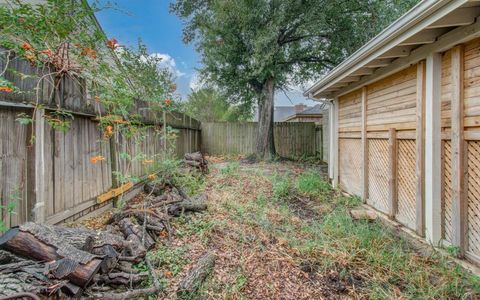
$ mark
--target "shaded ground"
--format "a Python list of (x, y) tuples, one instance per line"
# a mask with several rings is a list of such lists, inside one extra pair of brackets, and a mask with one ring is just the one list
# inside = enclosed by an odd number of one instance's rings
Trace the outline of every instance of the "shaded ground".
[[(176, 299), (175, 290), (179, 281), (206, 251), (212, 251), (218, 256), (213, 273), (201, 287), (198, 299), (480, 299), (480, 283), (478, 278), (468, 274), (440, 254), (424, 257), (413, 250), (407, 242), (398, 237), (378, 222), (353, 221), (348, 213), (349, 209), (360, 204), (358, 199), (338, 195), (320, 176), (320, 166), (309, 166), (290, 162), (272, 163), (255, 163), (225, 162), (218, 159), (211, 159), (214, 163), (209, 174), (204, 182), (188, 182), (190, 190), (207, 190), (209, 208), (207, 213), (184, 216), (173, 221), (172, 225), (176, 232), (171, 241), (160, 244), (149, 255), (162, 279), (166, 291), (159, 298)], [(93, 227), (101, 226), (101, 217), (83, 223)]]

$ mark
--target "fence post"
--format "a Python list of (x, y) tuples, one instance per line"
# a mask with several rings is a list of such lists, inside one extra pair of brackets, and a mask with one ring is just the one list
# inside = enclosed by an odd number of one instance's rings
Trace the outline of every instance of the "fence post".
[[(118, 158), (117, 145), (115, 137), (116, 134), (114, 130), (114, 134), (110, 137), (109, 142), (110, 153), (111, 167), (112, 184), (112, 188), (118, 188), (119, 186), (118, 180), (117, 177), (116, 173), (117, 174), (119, 170), (118, 165)], [(117, 197), (114, 197), (113, 202), (113, 206), (117, 208)]]
[(44, 223), (46, 220), (46, 201), (48, 201), (45, 189), (47, 184), (46, 180), (47, 180), (45, 172), (46, 171), (45, 164), (46, 159), (45, 146), (45, 124), (46, 122), (44, 116), (46, 110), (37, 108), (34, 112), (33, 119), (34, 124), (33, 133), (35, 137), (34, 144), (34, 156), (33, 158), (35, 166), (34, 168), (35, 172), (33, 186), (34, 184), (35, 203), (33, 209), (33, 222)]

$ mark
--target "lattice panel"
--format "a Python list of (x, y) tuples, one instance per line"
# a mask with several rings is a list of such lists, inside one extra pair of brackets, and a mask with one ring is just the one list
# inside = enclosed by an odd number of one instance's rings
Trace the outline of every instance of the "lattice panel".
[(362, 168), (362, 162), (361, 139), (339, 139), (339, 179), (341, 188), (349, 193), (357, 195), (361, 195), (362, 191), (362, 178), (361, 174)]
[(396, 219), (401, 223), (412, 229), (415, 229), (416, 213), (416, 173), (415, 169), (416, 165), (416, 153), (415, 140), (398, 140), (397, 179), (398, 201), (398, 208), (396, 216)]
[(477, 256), (480, 256), (480, 141), (468, 141), (468, 190), (467, 194), (468, 204), (468, 249), (467, 251)]
[(442, 156), (443, 162), (443, 223), (442, 221), (443, 229), (443, 235), (444, 239), (450, 242), (452, 241), (452, 164), (451, 141), (444, 141), (443, 158)]
[(368, 166), (369, 194), (367, 202), (370, 205), (381, 211), (388, 212), (388, 193), (389, 163), (388, 140), (382, 139), (368, 139), (368, 149), (369, 155), (368, 160)]

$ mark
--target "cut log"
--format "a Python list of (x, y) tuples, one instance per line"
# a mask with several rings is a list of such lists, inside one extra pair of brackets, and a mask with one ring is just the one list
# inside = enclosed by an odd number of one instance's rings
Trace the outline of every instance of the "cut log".
[(168, 213), (171, 215), (176, 216), (180, 216), (182, 213), (187, 212), (195, 212), (202, 211), (207, 209), (207, 203), (206, 205), (207, 195), (204, 193), (191, 200), (187, 200), (171, 205), (168, 209)]
[(111, 273), (103, 275), (96, 274), (93, 281), (97, 283), (102, 283), (110, 285), (125, 285), (127, 286), (131, 284), (135, 285), (140, 283), (148, 278), (148, 272), (138, 273), (133, 273), (117, 272), (115, 273)]
[(196, 161), (200, 162), (200, 161), (204, 160), (204, 158), (201, 152), (195, 152), (193, 153), (187, 153), (184, 155), (184, 159), (187, 160)]
[(212, 270), (215, 264), (216, 256), (212, 253), (208, 252), (199, 259), (196, 265), (186, 276), (180, 283), (177, 290), (177, 296), (182, 299), (187, 298), (189, 299), (194, 297), (201, 285), (208, 276)]
[(195, 152), (193, 153), (186, 153), (184, 156), (184, 164), (199, 170), (204, 174), (208, 173), (208, 164), (207, 160), (205, 160), (201, 152)]
[(102, 263), (102, 258), (75, 248), (68, 244), (59, 244), (61, 239), (53, 234), (50, 236), (41, 235), (37, 236), (27, 231), (23, 231), (20, 227), (13, 227), (0, 238), (0, 248), (4, 249), (26, 258), (39, 261), (56, 261), (55, 268), (50, 270), (57, 279), (66, 279), (78, 286), (85, 287), (98, 271)]
[(150, 194), (157, 196), (161, 196), (170, 186), (167, 184), (160, 183), (156, 182), (149, 182), (145, 184), (144, 189), (145, 193)]
[(129, 218), (125, 218), (118, 222), (120, 229), (126, 238), (127, 238), (133, 235), (137, 237), (141, 244), (142, 245), (148, 250), (152, 248), (155, 244), (155, 242), (152, 238), (148, 233), (148, 232), (143, 230), (143, 228), (139, 225), (134, 224)]

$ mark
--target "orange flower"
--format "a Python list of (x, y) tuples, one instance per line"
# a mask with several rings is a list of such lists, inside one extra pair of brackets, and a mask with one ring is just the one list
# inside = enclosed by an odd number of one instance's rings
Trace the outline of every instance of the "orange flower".
[(164, 277), (167, 278), (172, 278), (173, 277), (173, 273), (170, 271), (165, 271), (164, 273)]
[(44, 49), (46, 50), (42, 50), (40, 53), (45, 55), (49, 57), (52, 57), (53, 56), (53, 52), (49, 49)]
[(29, 44), (30, 43), (24, 42), (21, 47), (22, 48), (25, 50), (31, 50), (32, 48), (33, 47)]
[(105, 160), (105, 157), (104, 157), (100, 155), (96, 156), (90, 158), (91, 163), (95, 164), (99, 161), (101, 161)]
[(164, 102), (165, 105), (168, 106), (173, 102), (169, 99), (165, 99)]
[(83, 48), (81, 52), (82, 57), (83, 56), (87, 56), (93, 59), (96, 59), (97, 57), (97, 52), (93, 49), (86, 47), (88, 48)]
[(118, 41), (114, 38), (111, 39), (106, 42), (107, 46), (108, 47), (112, 49), (116, 49), (119, 45), (118, 46)]
[(156, 174), (152, 174), (154, 173), (150, 174), (147, 176), (148, 179), (153, 181), (154, 180), (156, 179)]
[(101, 101), (101, 100), (99, 96), (95, 96), (94, 98), (96, 103), (100, 103)]
[(35, 61), (36, 57), (35, 54), (34, 54), (31, 52), (27, 52), (25, 56), (26, 59), (32, 62)]
[(106, 127), (104, 133), (104, 138), (107, 139), (111, 137), (112, 135), (113, 137), (113, 126), (109, 125), (107, 126)]
[(6, 86), (0, 86), (0, 92), (5, 92), (9, 93), (13, 91), (14, 90), (10, 87)]
[(153, 160), (148, 160), (146, 159), (142, 161), (142, 164), (145, 165), (153, 163)]

